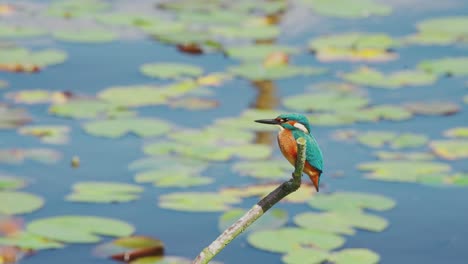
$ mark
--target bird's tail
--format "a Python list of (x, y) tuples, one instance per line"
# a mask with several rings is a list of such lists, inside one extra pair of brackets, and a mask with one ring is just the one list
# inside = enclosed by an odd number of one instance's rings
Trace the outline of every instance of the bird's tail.
[(309, 173), (308, 174), (308, 175), (314, 186), (317, 192), (319, 192), (319, 184), (321, 172), (318, 170), (314, 170)]

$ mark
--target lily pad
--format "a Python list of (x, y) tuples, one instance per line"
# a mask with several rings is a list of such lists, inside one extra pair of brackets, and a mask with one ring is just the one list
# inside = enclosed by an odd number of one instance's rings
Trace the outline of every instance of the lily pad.
[(27, 160), (32, 160), (40, 163), (49, 164), (55, 163), (61, 159), (61, 153), (54, 150), (42, 148), (38, 148), (34, 149), (0, 149), (0, 163), (15, 164), (21, 164)]
[(125, 222), (109, 218), (89, 216), (68, 215), (70, 216), (61, 216), (38, 219), (31, 222), (27, 225), (27, 231), (34, 234), (57, 241), (69, 243), (93, 243), (101, 241), (100, 235), (105, 236), (122, 237), (131, 235), (134, 231), (134, 227)]
[(53, 37), (58, 40), (66, 42), (81, 43), (106, 43), (114, 41), (118, 38), (117, 34), (109, 30), (99, 29), (89, 29), (85, 30), (61, 31), (56, 31), (53, 33)]
[(276, 38), (280, 33), (279, 28), (275, 26), (265, 25), (258, 25), (252, 24), (254, 25), (242, 26), (216, 26), (210, 28), (210, 33), (214, 35), (223, 37), (229, 39), (242, 39), (263, 40), (267, 40)]
[(268, 160), (266, 161), (247, 161), (235, 163), (233, 166), (233, 170), (241, 175), (253, 177), (259, 179), (288, 179), (293, 171), (295, 169), (286, 161), (276, 161)]
[(383, 151), (379, 151), (375, 153), (377, 157), (382, 160), (410, 160), (419, 161), (428, 160), (432, 160), (436, 157), (432, 154), (427, 152), (393, 152)]
[(389, 144), (390, 147), (394, 149), (401, 149), (405, 148), (418, 147), (422, 146), (426, 144), (428, 140), (427, 136), (421, 134), (409, 133), (404, 133), (398, 134), (394, 132), (386, 131), (368, 131), (361, 134), (358, 133), (354, 136), (358, 142), (369, 147), (377, 148), (382, 147), (386, 144)]
[(468, 76), (468, 57), (448, 57), (439, 59), (431, 60), (425, 60), (421, 62), (417, 67), (431, 74), (440, 75), (466, 76)]
[(317, 13), (321, 15), (333, 17), (344, 18), (365, 18), (371, 16), (382, 16), (389, 15), (392, 11), (391, 6), (379, 3), (372, 0), (360, 0), (351, 2), (344, 0), (303, 0), (303, 2), (309, 6)]
[(18, 232), (13, 235), (5, 237), (0, 237), (0, 245), (14, 246), (22, 249), (33, 250), (56, 249), (64, 247), (62, 243), (57, 242), (32, 234), (28, 232)]
[(240, 198), (230, 195), (224, 195), (220, 193), (208, 192), (182, 192), (178, 193), (172, 193), (166, 194), (159, 196), (159, 206), (162, 208), (174, 210), (178, 211), (197, 212), (214, 212), (223, 211), (229, 209), (232, 205), (240, 203), (242, 201)]
[[(162, 257), (144, 257), (130, 262), (130, 264), (191, 264), (193, 260), (187, 258), (171, 256), (166, 256)], [(210, 263), (215, 264), (221, 264), (221, 263), (214, 261), (210, 261)]]
[(136, 200), (139, 198), (139, 194), (143, 191), (143, 188), (137, 185), (113, 182), (80, 182), (73, 185), (73, 192), (65, 198), (69, 201), (77, 202), (100, 203), (125, 202)]
[(303, 264), (306, 259), (308, 264), (320, 264), (325, 262), (330, 257), (330, 253), (328, 251), (314, 248), (312, 247), (299, 247), (289, 252), (282, 257), (282, 262), (289, 264)]
[(430, 146), (433, 152), (440, 157), (446, 159), (450, 160), (463, 159), (468, 158), (468, 140), (464, 139), (453, 139), (449, 140), (438, 140), (430, 142)]
[(135, 114), (129, 111), (125, 108), (121, 107), (117, 105), (98, 100), (80, 99), (69, 101), (63, 104), (57, 104), (53, 105), (49, 108), (49, 112), (55, 115), (71, 118), (94, 118), (102, 116), (114, 117), (123, 116), (131, 116)]
[(16, 92), (6, 94), (6, 98), (14, 101), (17, 103), (31, 104), (48, 103), (66, 103), (72, 95), (68, 92), (64, 91), (65, 92), (54, 92), (38, 89), (33, 90), (24, 90)]
[(41, 36), (46, 34), (46, 31), (43, 30), (38, 28), (27, 27), (11, 25), (0, 25), (0, 38), (28, 38)]
[(337, 193), (316, 195), (310, 200), (309, 204), (310, 206), (318, 209), (332, 211), (345, 212), (354, 211), (362, 209), (367, 209), (381, 211), (389, 210), (395, 206), (395, 202), (391, 199), (384, 196), (373, 194), (362, 193), (352, 192), (335, 192)]
[(360, 249), (353, 248), (349, 249), (345, 249), (338, 252), (331, 254), (330, 261), (336, 264), (375, 264), (379, 263), (380, 257), (378, 254), (368, 249), (366, 249), (358, 248)]
[(145, 64), (141, 66), (140, 71), (145, 75), (153, 78), (168, 79), (176, 79), (184, 77), (195, 77), (199, 76), (203, 74), (203, 69), (197, 66), (187, 64), (173, 63), (153, 63), (149, 64)]
[(369, 100), (365, 97), (353, 94), (340, 92), (321, 92), (319, 93), (301, 94), (285, 98), (284, 105), (288, 108), (297, 111), (329, 111), (336, 112), (343, 111), (345, 112), (350, 110), (362, 108), (368, 104)]
[(145, 236), (132, 236), (128, 237), (124, 237), (116, 239), (110, 242), (99, 245), (95, 248), (94, 253), (99, 256), (106, 258), (110, 258), (114, 260), (127, 262), (131, 262), (142, 258), (154, 256), (162, 256), (164, 252), (164, 245), (161, 240)]
[[(262, 198), (271, 192), (278, 187), (281, 183), (266, 183), (268, 184), (252, 185), (241, 187), (233, 187), (223, 188), (220, 192), (224, 194), (236, 196), (240, 198), (245, 198), (257, 196), (257, 197)], [(282, 199), (281, 202), (296, 203), (303, 203), (309, 200), (311, 196), (316, 193), (315, 187), (307, 183), (303, 183), (299, 189)]]
[(108, 88), (98, 93), (98, 97), (104, 101), (120, 106), (132, 107), (137, 106), (142, 106), (157, 105), (165, 103), (167, 100), (167, 96), (164, 91), (162, 87), (150, 86), (118, 86)]
[(244, 61), (262, 61), (268, 57), (269, 55), (277, 52), (281, 52), (287, 54), (287, 55), (296, 54), (300, 51), (296, 48), (288, 46), (276, 45), (256, 44), (258, 45), (253, 45), (237, 46), (229, 47), (224, 51), (228, 56), (232, 58), (237, 59)]
[(12, 215), (23, 214), (32, 212), (37, 210), (43, 206), (44, 201), (41, 197), (28, 193), (22, 192), (4, 191), (0, 191), (0, 199), (2, 202), (0, 205), (0, 214)]
[(162, 120), (145, 118), (137, 118), (129, 119), (121, 118), (123, 119), (118, 119), (95, 121), (87, 123), (83, 127), (86, 132), (94, 136), (98, 136), (112, 138), (118, 138), (130, 133), (134, 134), (141, 137), (150, 137), (159, 136), (164, 134), (170, 131), (170, 125), (166, 122)]
[(4, 69), (8, 71), (17, 72), (30, 72), (37, 71), (45, 67), (62, 63), (66, 60), (67, 54), (62, 51), (51, 49), (42, 50), (36, 51), (32, 51), (22, 48), (11, 48), (3, 49), (3, 47), (0, 51), (0, 69)]
[(437, 76), (429, 72), (426, 72), (414, 70), (399, 71), (386, 75), (374, 69), (366, 67), (362, 67), (356, 71), (342, 75), (344, 79), (353, 83), (378, 88), (395, 89), (400, 88), (406, 86), (415, 86), (428, 85), (433, 83), (437, 80)]
[(0, 191), (11, 190), (13, 190), (21, 188), (25, 186), (26, 185), (26, 181), (23, 179), (18, 177), (12, 176), (7, 175), (0, 173)]
[(15, 128), (25, 124), (31, 121), (31, 119), (26, 110), (19, 108), (11, 108), (5, 105), (1, 104), (0, 105), (0, 130), (2, 129), (6, 129)]
[(87, 15), (96, 13), (102, 11), (104, 11), (110, 8), (110, 4), (105, 1), (101, 0), (70, 0), (68, 1), (56, 1), (52, 3), (47, 11), (50, 15), (62, 17), (67, 18), (75, 17), (79, 17)]
[[(288, 214), (285, 210), (274, 208), (269, 211), (249, 227), (246, 231), (251, 232), (255, 231), (272, 229), (276, 229), (283, 226), (287, 223), (288, 219)], [(218, 228), (221, 232), (225, 230), (229, 227), (245, 214), (248, 210), (240, 209), (233, 209), (224, 213), (220, 216), (218, 224)]]
[(211, 184), (214, 180), (211, 178), (197, 175), (198, 171), (191, 169), (187, 167), (167, 167), (156, 170), (152, 170), (139, 173), (135, 177), (135, 181), (138, 183), (152, 183), (156, 186), (161, 187), (189, 187), (196, 186)]
[(307, 76), (318, 75), (323, 73), (326, 71), (322, 68), (318, 68), (306, 66), (302, 66), (286, 65), (271, 67), (266, 67), (261, 64), (255, 63), (247, 63), (237, 66), (230, 67), (228, 71), (235, 75), (246, 79), (258, 81), (267, 80), (275, 80), (294, 77), (299, 76)]
[(285, 227), (273, 230), (264, 230), (251, 233), (247, 239), (250, 245), (259, 249), (279, 253), (285, 253), (293, 251), (298, 248), (303, 247), (312, 247), (327, 250), (335, 249), (343, 245), (345, 241), (345, 239), (337, 235), (329, 233), (314, 230), (291, 227)]
[(444, 132), (444, 136), (445, 135), (449, 137), (458, 138), (468, 138), (468, 127), (457, 127), (455, 128), (449, 129)]
[(52, 144), (65, 144), (68, 140), (69, 127), (63, 126), (26, 126), (19, 129), (19, 134), (34, 136), (40, 138), (42, 142)]
[(408, 40), (412, 43), (424, 44), (437, 45), (435, 44), (444, 45), (451, 44), (457, 42), (468, 42), (468, 31), (465, 26), (468, 22), (468, 16), (452, 16), (450, 17), (445, 17), (433, 18), (425, 20), (417, 24), (418, 33), (409, 37)]
[(372, 171), (366, 175), (367, 178), (385, 181), (402, 182), (416, 182), (423, 181), (423, 178), (432, 176), (436, 176), (440, 177), (440, 175), (448, 172), (452, 169), (450, 166), (444, 163), (428, 161), (401, 160), (403, 161), (378, 161), (363, 163), (358, 166), (359, 170), (368, 171)]
[(415, 114), (434, 116), (435, 115), (442, 115), (444, 116), (456, 114), (460, 110), (460, 106), (458, 104), (451, 102), (434, 101), (432, 102), (414, 102), (405, 104), (405, 108)]

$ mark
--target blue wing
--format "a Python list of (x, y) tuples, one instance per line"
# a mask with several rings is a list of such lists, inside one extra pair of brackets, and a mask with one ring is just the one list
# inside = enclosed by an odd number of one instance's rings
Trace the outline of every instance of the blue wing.
[(294, 138), (297, 139), (300, 137), (304, 137), (306, 140), (306, 159), (309, 163), (311, 165), (317, 169), (321, 171), (323, 171), (323, 156), (320, 148), (315, 138), (311, 134), (307, 134), (301, 131), (295, 130), (294, 129), (293, 134)]

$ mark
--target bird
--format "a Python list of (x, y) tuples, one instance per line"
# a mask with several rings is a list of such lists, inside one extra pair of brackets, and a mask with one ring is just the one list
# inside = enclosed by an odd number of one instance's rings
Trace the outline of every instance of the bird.
[(293, 113), (291, 114), (281, 114), (273, 119), (267, 119), (253, 120), (256, 122), (264, 124), (279, 125), (280, 129), (277, 138), (279, 147), (284, 157), (294, 166), (297, 158), (297, 145), (296, 140), (301, 137), (306, 140), (306, 157), (303, 172), (307, 174), (312, 182), (317, 192), (319, 191), (319, 183), (323, 168), (323, 157), (322, 152), (316, 140), (311, 132), (311, 126), (308, 120), (304, 115)]

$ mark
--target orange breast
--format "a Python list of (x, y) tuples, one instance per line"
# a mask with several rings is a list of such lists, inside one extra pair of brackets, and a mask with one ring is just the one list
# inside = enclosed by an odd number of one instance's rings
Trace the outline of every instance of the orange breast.
[(297, 155), (297, 144), (290, 130), (282, 129), (278, 134), (278, 144), (283, 155), (294, 167)]

